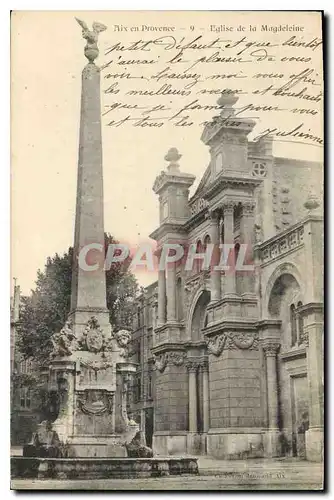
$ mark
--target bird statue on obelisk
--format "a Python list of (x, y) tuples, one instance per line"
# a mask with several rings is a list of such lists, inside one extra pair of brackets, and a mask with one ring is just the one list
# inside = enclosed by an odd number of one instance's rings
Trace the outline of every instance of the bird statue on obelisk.
[[(105, 272), (103, 267), (104, 255), (104, 217), (103, 186), (102, 147), (101, 118), (100, 87), (100, 68), (93, 63), (99, 54), (99, 50), (97, 44), (99, 33), (107, 29), (105, 25), (94, 22), (90, 31), (86, 23), (76, 18), (82, 29), (82, 36), (87, 42), (84, 53), (89, 62), (82, 71), (82, 84), (78, 170), (73, 269), (72, 274), (71, 309), (69, 320), (71, 321), (76, 338), (80, 338), (89, 320), (94, 317), (103, 331), (105, 337), (110, 335), (111, 329), (109, 321), (109, 314), (106, 303), (106, 289)], [(92, 270), (95, 263), (96, 270)]]

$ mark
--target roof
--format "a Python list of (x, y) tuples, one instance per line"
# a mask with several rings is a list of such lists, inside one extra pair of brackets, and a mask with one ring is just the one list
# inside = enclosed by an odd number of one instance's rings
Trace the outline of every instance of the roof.
[(200, 196), (207, 184), (210, 177), (211, 171), (211, 162), (210, 162), (205, 171), (197, 188), (195, 192), (189, 201), (191, 201), (196, 198)]

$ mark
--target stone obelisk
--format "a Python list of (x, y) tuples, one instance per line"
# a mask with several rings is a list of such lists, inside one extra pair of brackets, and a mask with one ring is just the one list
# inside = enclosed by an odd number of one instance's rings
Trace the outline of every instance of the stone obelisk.
[(74, 248), (72, 278), (71, 307), (70, 320), (73, 324), (73, 330), (76, 337), (80, 338), (89, 318), (94, 315), (106, 336), (110, 332), (109, 315), (106, 303), (106, 291), (105, 272), (103, 268), (104, 252), (104, 221), (102, 147), (100, 91), (100, 68), (93, 63), (98, 54), (97, 40), (99, 32), (107, 28), (99, 23), (94, 23), (92, 32), (78, 20), (83, 28), (83, 36), (87, 41), (85, 49), (85, 55), (89, 61), (82, 71), (82, 82), (79, 151)]
[(136, 371), (136, 365), (128, 361), (128, 344), (132, 335), (127, 330), (120, 330), (112, 334), (106, 302), (106, 287), (104, 265), (104, 237), (103, 190), (100, 83), (100, 69), (93, 63), (99, 52), (97, 45), (98, 33), (107, 28), (99, 23), (93, 23), (93, 30), (89, 30), (83, 21), (77, 20), (83, 28), (83, 37), (87, 40), (85, 55), (89, 61), (82, 71), (82, 84), (78, 176), (72, 282), (71, 309), (68, 320), (62, 329), (51, 337), (53, 348), (49, 370), (49, 391), (59, 395), (59, 413), (52, 426), (64, 448), (62, 452), (78, 457), (99, 457), (126, 456), (125, 444), (139, 429), (137, 424), (129, 419), (127, 413), (127, 397), (130, 375)]

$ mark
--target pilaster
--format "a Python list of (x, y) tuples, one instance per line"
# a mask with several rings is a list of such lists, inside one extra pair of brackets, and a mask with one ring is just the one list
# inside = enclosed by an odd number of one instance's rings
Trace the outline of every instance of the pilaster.
[(210, 225), (210, 229), (209, 227), (211, 243), (214, 244), (212, 256), (212, 262), (210, 268), (211, 297), (211, 302), (215, 302), (221, 299), (221, 270), (215, 270), (214, 268), (219, 265), (220, 259), (220, 255), (219, 246), (220, 242), (219, 223), (219, 211), (209, 211)]
[[(227, 202), (222, 205), (223, 210), (224, 228), (224, 239), (223, 244), (234, 245), (234, 208), (235, 204), (232, 202)], [(231, 261), (231, 251), (230, 254), (227, 265), (229, 265), (229, 269), (225, 272), (224, 289), (224, 297), (235, 297), (236, 293), (235, 269), (234, 265)]]
[(254, 266), (254, 270), (246, 270), (241, 272), (242, 284), (242, 295), (247, 296), (254, 297), (255, 276), (254, 255), (254, 245), (255, 241), (254, 234), (254, 216), (255, 202), (248, 201), (250, 202), (243, 202), (242, 205), (241, 226), (240, 230), (242, 243), (246, 245), (246, 250), (244, 262), (244, 265), (249, 265)]
[(324, 375), (323, 354), (323, 305), (318, 303), (310, 303), (298, 308), (297, 312), (302, 316), (304, 327), (303, 336), (304, 334), (303, 342), (307, 347), (307, 364), (309, 391), (309, 428), (306, 432), (305, 436), (306, 444), (306, 459), (313, 461), (323, 461), (323, 451), (324, 441), (323, 430), (324, 420), (323, 416), (324, 406), (324, 388), (323, 379)]

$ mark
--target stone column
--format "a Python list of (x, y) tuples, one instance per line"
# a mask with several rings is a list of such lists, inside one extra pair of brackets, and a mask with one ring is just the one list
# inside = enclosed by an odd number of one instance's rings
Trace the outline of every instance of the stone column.
[[(145, 415), (146, 417), (145, 410), (146, 409), (141, 409), (140, 412), (140, 431), (142, 432), (142, 436), (145, 436), (146, 426), (146, 422)], [(146, 439), (145, 442), (146, 444)]]
[(166, 279), (165, 270), (159, 270), (158, 275), (158, 326), (161, 326), (165, 324), (166, 320)]
[(100, 86), (100, 68), (90, 61), (82, 71), (82, 83), (78, 164), (76, 209), (73, 256), (71, 291), (71, 310), (69, 318), (73, 326), (73, 331), (77, 338), (81, 337), (92, 315), (96, 318), (106, 337), (110, 337), (111, 331), (106, 299), (106, 286), (104, 264), (104, 219), (101, 119)]
[(189, 373), (188, 377), (189, 383), (189, 431), (192, 432), (197, 433), (197, 381), (196, 379), (198, 364), (196, 361), (189, 360), (186, 365)]
[(279, 442), (279, 429), (278, 425), (279, 415), (278, 388), (276, 358), (280, 345), (278, 342), (265, 340), (263, 344), (263, 349), (265, 354), (266, 360), (267, 390), (268, 418), (268, 429), (265, 440), (266, 442), (265, 450), (268, 457), (276, 457), (280, 455)]
[(309, 394), (309, 428), (306, 432), (305, 436), (306, 442), (306, 456), (307, 460), (316, 461), (323, 461), (323, 445), (324, 441), (323, 430), (323, 399), (324, 395), (323, 378), (323, 329), (322, 304), (307, 304), (306, 306), (302, 306), (298, 311), (303, 318), (304, 324), (304, 333), (302, 343), (307, 346), (307, 363)]
[[(234, 215), (234, 203), (230, 202), (226, 202), (223, 206), (224, 214), (224, 244), (234, 244), (234, 223), (233, 219)], [(236, 291), (235, 271), (232, 267), (231, 269), (227, 270), (225, 276), (225, 295), (235, 295)], [(232, 264), (229, 257), (228, 264)]]
[(241, 271), (242, 281), (242, 288), (243, 292), (242, 295), (254, 294), (255, 277), (254, 253), (255, 238), (254, 229), (254, 214), (255, 202), (244, 202), (242, 205), (241, 230), (241, 239), (242, 243), (247, 245), (245, 257), (244, 261), (244, 265), (254, 265), (254, 270)]
[(176, 270), (175, 263), (168, 263), (167, 271), (167, 322), (176, 322)]
[(158, 325), (157, 311), (158, 307), (158, 286), (154, 291), (152, 307), (152, 346), (153, 348), (156, 344), (155, 335), (155, 330)]
[(209, 382), (208, 363), (206, 359), (201, 365), (202, 378), (203, 382), (203, 431), (208, 433), (209, 427)]
[(104, 247), (104, 223), (103, 190), (102, 153), (100, 88), (100, 68), (90, 62), (83, 68), (82, 76), (81, 113), (80, 128), (77, 191), (73, 265), (71, 299), (71, 310), (96, 307), (102, 309), (106, 309), (106, 293), (105, 272), (100, 258), (98, 269), (93, 272), (88, 272), (79, 265), (78, 257), (80, 250), (89, 244), (98, 244)]
[(221, 299), (221, 270), (214, 270), (214, 266), (218, 266), (220, 259), (220, 251), (219, 246), (220, 242), (219, 225), (219, 215), (217, 211), (211, 211), (209, 215), (210, 219), (210, 229), (209, 227), (211, 243), (214, 245), (213, 250), (210, 269), (210, 275), (211, 297), (211, 302), (215, 302)]

